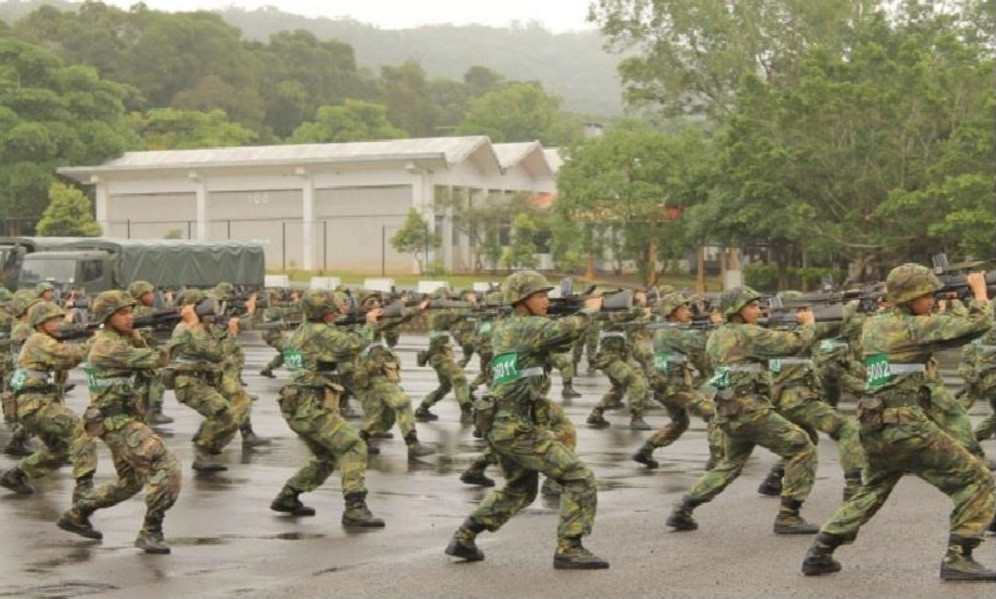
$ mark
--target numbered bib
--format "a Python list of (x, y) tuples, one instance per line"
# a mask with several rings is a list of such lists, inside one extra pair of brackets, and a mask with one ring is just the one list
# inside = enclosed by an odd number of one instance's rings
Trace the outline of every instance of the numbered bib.
[(655, 361), (656, 369), (661, 372), (665, 372), (668, 368), (670, 353), (666, 352), (655, 352)]
[(90, 392), (94, 393), (98, 391), (99, 389), (96, 377), (92, 366), (87, 363), (82, 366), (83, 369), (86, 375), (87, 385)]
[(303, 369), (303, 357), (300, 351), (291, 349), (288, 349), (283, 351), (283, 355), (285, 362), (285, 367), (290, 371), (298, 371)]
[(492, 360), (493, 377), (495, 384), (500, 384), (513, 382), (521, 378), (521, 373), (518, 366), (518, 356), (516, 352), (511, 352), (494, 356)]
[(730, 386), (730, 370), (725, 367), (719, 367), (713, 377), (708, 381), (708, 385), (720, 390), (725, 389)]
[(15, 391), (18, 391), (22, 389), (27, 376), (26, 372), (21, 368), (16, 369), (11, 378), (9, 384), (10, 388)]
[(887, 355), (882, 353), (872, 355), (866, 358), (866, 374), (867, 372), (866, 385), (866, 389), (876, 389), (883, 386), (892, 380), (892, 376)]
[(782, 361), (779, 359), (772, 359), (768, 361), (769, 371), (776, 374), (782, 372)]

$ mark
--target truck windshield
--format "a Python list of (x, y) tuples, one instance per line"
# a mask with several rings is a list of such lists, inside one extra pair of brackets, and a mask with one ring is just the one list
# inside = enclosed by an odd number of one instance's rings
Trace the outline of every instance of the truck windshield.
[(31, 255), (24, 259), (20, 273), (19, 280), (20, 287), (28, 287), (43, 282), (49, 282), (59, 284), (71, 284), (75, 283), (74, 279), (77, 261), (71, 258), (61, 259), (34, 259)]

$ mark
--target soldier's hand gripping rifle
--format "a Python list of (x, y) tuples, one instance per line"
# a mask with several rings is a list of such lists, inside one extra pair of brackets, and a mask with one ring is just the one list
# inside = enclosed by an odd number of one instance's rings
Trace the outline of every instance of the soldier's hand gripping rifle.
[[(992, 262), (992, 260), (952, 265), (948, 262), (947, 254), (941, 253), (932, 257), (933, 269), (944, 287), (935, 294), (940, 298), (964, 300), (972, 296), (972, 292), (967, 282), (967, 274), (971, 271), (977, 271), (981, 265)], [(985, 280), (989, 298), (996, 297), (996, 269), (985, 272)]]

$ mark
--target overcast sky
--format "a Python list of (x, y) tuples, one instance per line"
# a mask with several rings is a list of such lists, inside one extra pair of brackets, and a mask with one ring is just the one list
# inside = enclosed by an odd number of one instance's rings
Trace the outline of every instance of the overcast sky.
[[(471, 0), (329, 0), (325, 1), (303, 0), (177, 0), (145, 0), (146, 5), (154, 9), (177, 11), (203, 9), (208, 10), (235, 5), (249, 10), (268, 5), (277, 6), (283, 11), (314, 17), (320, 16), (332, 18), (344, 16), (385, 28), (407, 28), (425, 24), (444, 23), (463, 24), (476, 23), (503, 27), (513, 21), (538, 21), (553, 32), (594, 28), (585, 21), (590, 0), (501, 0), (497, 1)], [(104, 2), (126, 8), (135, 2), (131, 0), (104, 0)]]

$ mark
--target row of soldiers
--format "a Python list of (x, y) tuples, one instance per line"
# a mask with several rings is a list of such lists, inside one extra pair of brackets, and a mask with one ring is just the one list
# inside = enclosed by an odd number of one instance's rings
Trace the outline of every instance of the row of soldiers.
[[(838, 439), (848, 487), (844, 497), (866, 496), (869, 457), (856, 442), (855, 425), (820, 400), (810, 352), (817, 341), (840, 341), (842, 325), (814, 325), (811, 314), (800, 313), (798, 330), (780, 331), (757, 327), (759, 295), (746, 288), (725, 294), (719, 305), (726, 323), (709, 336), (689, 327), (692, 299), (677, 293), (666, 296), (659, 309), (665, 326), (635, 327), (650, 316), (642, 306), (608, 318), (595, 361), (612, 380), (616, 402), (632, 382), (625, 369), (651, 380), (655, 398), (667, 408), (673, 422), (653, 437), (633, 458), (653, 468), (652, 450), (684, 432), (690, 412), (700, 415), (710, 425), (710, 469), (667, 519), (677, 531), (697, 528), (690, 511), (719, 494), (740, 472), (754, 445), (769, 447), (784, 458), (784, 475), (770, 477), (781, 484), (782, 505), (774, 524), (776, 534), (804, 534), (818, 532), (798, 515), (815, 473), (815, 430)], [(456, 533), (447, 553), (467, 559), (484, 558), (472, 541), (481, 530), (494, 530), (536, 496), (537, 472), (544, 472), (560, 493), (562, 522), (554, 564), (557, 568), (601, 568), (609, 565), (583, 548), (579, 539), (590, 532), (595, 506), (593, 477), (573, 453), (577, 432), (558, 406), (546, 399), (550, 372), (593, 327), (597, 305), (589, 305), (579, 316), (554, 320), (544, 319), (547, 285), (541, 275), (529, 272), (515, 274), (504, 284), (502, 301), (516, 310), (511, 317), (489, 319), (477, 326), (491, 342), (483, 384), (490, 375), (491, 399), (470, 410), (470, 390), (461, 392), (447, 332), (456, 319), (450, 311), (433, 312), (427, 362), (437, 358), (441, 384), (454, 387), (465, 421), (477, 417), (477, 431), (489, 441), (482, 463), (500, 462), (508, 483), (484, 502)], [(389, 427), (393, 414), (404, 432), (411, 404), (398, 384), (398, 360), (375, 359), (364, 369), (364, 359), (381, 350), (392, 355), (387, 343), (378, 340), (391, 325), (380, 321), (385, 312), (371, 304), (365, 323), (354, 330), (331, 326), (346, 310), (347, 298), (339, 292), (309, 292), (300, 302), (305, 320), (283, 344), (282, 356), (292, 381), (280, 390), (281, 410), (291, 427), (310, 447), (315, 457), (284, 486), (271, 508), (301, 516), (315, 514), (297, 496), (317, 487), (339, 465), (347, 507), (344, 525), (384, 526), (365, 506), (363, 480), (371, 437)], [(182, 298), (184, 320), (174, 332), (169, 351), (178, 400), (188, 405), (214, 392), (208, 372), (194, 366), (213, 359), (195, 338), (211, 326), (202, 319), (204, 295), (192, 291)], [(223, 412), (237, 413), (238, 371), (234, 369), (228, 408), (200, 411), (207, 419), (195, 438), (221, 438), (234, 431)], [(102, 502), (84, 498), (92, 492), (79, 484), (73, 507), (59, 525), (84, 535), (94, 533), (87, 518)], [(975, 565), (963, 534), (945, 559), (941, 576), (969, 576)], [(131, 299), (121, 292), (115, 301), (102, 295), (93, 307), (106, 332), (119, 330), (112, 316), (131, 312)], [(340, 414), (338, 401), (346, 387), (359, 396), (367, 416), (360, 434), (355, 434)], [(717, 371), (708, 384), (719, 390), (711, 403), (700, 394), (693, 354), (704, 351)], [(162, 550), (161, 511), (151, 510), (136, 545)], [(922, 370), (896, 368), (896, 375), (924, 373), (925, 386), (940, 380), (925, 365)], [(32, 307), (36, 331), (59, 317)], [(120, 371), (90, 376), (91, 381), (113, 380), (107, 386), (124, 385)], [(655, 328), (648, 361), (645, 343), (630, 342), (650, 327)], [(412, 421), (404, 437), (417, 457), (420, 448)], [(948, 318), (971, 319), (981, 303), (977, 297), (970, 309)], [(429, 306), (425, 303), (395, 319), (394, 327)], [(227, 338), (234, 339), (240, 329), (237, 318), (227, 322)], [(608, 406), (604, 398), (588, 420), (593, 426)], [(441, 398), (448, 388), (414, 411), (416, 417)], [(642, 411), (630, 394), (634, 420)], [(102, 383), (96, 382), (89, 390), (97, 398)], [(147, 426), (131, 441), (146, 440)], [(905, 304), (899, 293), (891, 293), (894, 303)], [(861, 466), (866, 468), (865, 487), (861, 486)], [(114, 449), (103, 430), (92, 427)], [(817, 536), (824, 545), (833, 532)], [(405, 400), (387, 401), (393, 393)], [(90, 367), (101, 359), (91, 354)], [(133, 370), (151, 370), (147, 363)]]

